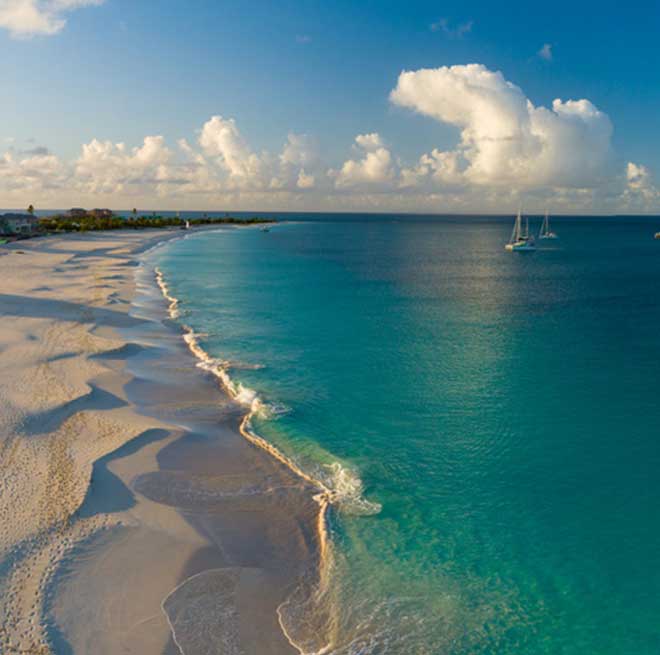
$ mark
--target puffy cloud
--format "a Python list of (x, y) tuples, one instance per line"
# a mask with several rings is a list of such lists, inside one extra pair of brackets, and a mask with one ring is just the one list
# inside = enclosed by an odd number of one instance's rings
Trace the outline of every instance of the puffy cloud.
[(304, 190), (314, 188), (316, 181), (314, 172), (319, 166), (318, 147), (315, 140), (306, 135), (289, 134), (281, 153), (276, 157), (267, 152), (257, 154), (250, 149), (233, 119), (225, 119), (220, 116), (214, 116), (203, 126), (199, 139), (201, 153), (196, 153), (187, 145), (188, 153), (202, 170), (197, 171), (196, 176), (204, 179), (206, 189), (210, 181), (218, 187), (227, 190), (258, 191), (279, 191)]
[(250, 150), (240, 133), (233, 119), (226, 119), (216, 115), (204, 124), (199, 139), (199, 143), (205, 155), (215, 158), (217, 163), (229, 173), (231, 181), (238, 187), (253, 186), (263, 186), (266, 175), (264, 162), (261, 157)]
[(361, 158), (345, 161), (339, 172), (330, 170), (330, 175), (335, 178), (336, 187), (345, 189), (357, 187), (383, 185), (393, 180), (395, 175), (391, 153), (385, 146), (380, 136), (376, 133), (358, 135), (355, 139), (355, 148)]
[(300, 189), (309, 189), (314, 188), (315, 184), (315, 176), (305, 173), (304, 169), (301, 169), (298, 175), (296, 186)]
[(283, 165), (300, 166), (313, 166), (318, 162), (319, 156), (318, 145), (316, 140), (307, 135), (301, 134), (289, 134), (287, 141), (280, 156), (280, 160)]
[(652, 209), (660, 198), (660, 192), (654, 185), (652, 176), (647, 167), (632, 162), (628, 162), (626, 168), (626, 181), (627, 187), (624, 195), (624, 199), (627, 206), (631, 208), (644, 209)]
[(465, 182), (460, 168), (461, 164), (461, 158), (458, 152), (443, 152), (433, 148), (432, 153), (422, 155), (415, 167), (407, 168), (402, 168), (400, 182), (401, 188), (412, 187), (419, 187), (430, 181), (448, 186), (462, 186)]
[(550, 108), (534, 107), (519, 88), (484, 67), (476, 65), (403, 73), (391, 96), (393, 102), (461, 129), (456, 146), (448, 149), (433, 148), (411, 163), (395, 158), (388, 143), (376, 132), (357, 134), (352, 145), (352, 154), (332, 170), (321, 158), (316, 140), (307, 135), (289, 133), (279, 153), (257, 152), (250, 147), (233, 119), (214, 115), (200, 128), (196, 141), (179, 139), (171, 150), (162, 136), (148, 136), (136, 147), (96, 138), (83, 145), (79, 156), (72, 162), (64, 162), (44, 147), (28, 141), (24, 150), (14, 143), (0, 158), (0, 205), (60, 207), (82, 205), (185, 207), (206, 210), (224, 206), (240, 209), (325, 209), (387, 211), (502, 211), (515, 209), (522, 199), (530, 212), (550, 207), (557, 212), (583, 212), (658, 211), (660, 195), (646, 166), (632, 162), (610, 169), (610, 120), (588, 100), (555, 100)]
[(0, 27), (8, 30), (14, 38), (24, 38), (39, 35), (52, 35), (62, 30), (66, 23), (66, 14), (72, 11), (83, 7), (102, 4), (105, 0), (0, 0)]
[(33, 152), (16, 152), (11, 149), (0, 156), (0, 189), (6, 199), (5, 206), (20, 206), (33, 202), (42, 197), (51, 197), (64, 187), (70, 177), (69, 169), (60, 159), (43, 148), (35, 148)]
[[(465, 183), (484, 186), (513, 185), (519, 188), (550, 186), (587, 187), (597, 185), (609, 171), (612, 127), (608, 117), (587, 100), (554, 101), (551, 109), (534, 106), (518, 87), (504, 79), (501, 73), (491, 71), (479, 64), (466, 65), (402, 72), (390, 97), (392, 102), (461, 129), (460, 143), (448, 159), (452, 162), (463, 161), (461, 175)], [(432, 157), (437, 160), (447, 159), (436, 152)]]
[(252, 194), (268, 195), (306, 192), (317, 185), (318, 152), (314, 140), (304, 135), (290, 134), (279, 157), (267, 153), (255, 154), (243, 138), (234, 120), (213, 116), (200, 129), (197, 145), (193, 145), (183, 138), (178, 140), (176, 152), (169, 149), (162, 136), (150, 136), (145, 138), (142, 145), (131, 149), (124, 144), (95, 139), (83, 145), (81, 154), (75, 163), (70, 187), (81, 194), (114, 197), (132, 197), (147, 194), (164, 197), (248, 197)]
[(122, 143), (115, 144), (110, 141), (102, 141), (95, 139), (82, 146), (82, 152), (76, 164), (76, 181), (85, 191), (102, 194), (112, 194), (124, 191), (127, 185), (139, 186), (153, 184), (167, 179), (168, 175), (166, 165), (172, 155), (162, 136), (149, 136), (144, 139), (142, 146), (130, 150)]
[(380, 149), (384, 148), (384, 144), (379, 134), (377, 133), (372, 133), (368, 134), (363, 134), (355, 137), (355, 141), (358, 146), (368, 152), (375, 152)]
[(636, 164), (632, 162), (628, 162), (626, 169), (626, 176), (629, 189), (638, 190), (642, 190), (648, 188), (650, 185), (650, 174), (648, 170), (645, 166)]

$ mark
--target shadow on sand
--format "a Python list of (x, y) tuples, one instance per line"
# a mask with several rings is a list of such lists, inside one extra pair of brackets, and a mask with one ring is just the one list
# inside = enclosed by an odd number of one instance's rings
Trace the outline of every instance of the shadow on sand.
[(22, 425), (24, 433), (30, 435), (43, 434), (56, 431), (71, 417), (79, 412), (92, 410), (105, 411), (127, 406), (126, 402), (113, 394), (90, 383), (91, 391), (87, 394), (81, 396), (47, 411), (39, 412), (26, 418)]
[(84, 501), (77, 513), (80, 518), (89, 518), (98, 514), (110, 514), (127, 510), (135, 505), (135, 497), (131, 490), (107, 467), (110, 463), (136, 453), (147, 445), (172, 435), (169, 431), (162, 429), (149, 429), (114, 451), (96, 461), (93, 466), (91, 481)]
[(104, 308), (66, 301), (62, 301), (42, 298), (32, 298), (28, 300), (23, 296), (7, 294), (0, 294), (0, 315), (34, 318), (45, 318), (83, 323), (100, 323), (106, 326), (124, 328), (142, 325), (145, 321), (133, 317), (127, 314)]

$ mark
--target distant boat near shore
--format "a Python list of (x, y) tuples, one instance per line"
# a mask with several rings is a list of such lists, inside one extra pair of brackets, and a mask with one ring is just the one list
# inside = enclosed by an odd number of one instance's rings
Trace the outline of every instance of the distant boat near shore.
[(505, 246), (506, 251), (519, 252), (531, 252), (536, 250), (535, 238), (529, 234), (529, 220), (527, 217), (523, 225), (522, 215), (519, 209), (514, 225), (513, 231), (509, 242)]
[(539, 240), (554, 240), (559, 238), (557, 234), (550, 229), (549, 220), (549, 215), (547, 210), (544, 217), (544, 218), (539, 235)]

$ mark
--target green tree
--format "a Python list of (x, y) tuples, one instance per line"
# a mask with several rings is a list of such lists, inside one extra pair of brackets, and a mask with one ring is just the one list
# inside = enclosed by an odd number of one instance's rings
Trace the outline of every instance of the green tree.
[(30, 215), (34, 215), (34, 206), (31, 204), (30, 204), (27, 209), (27, 211)]

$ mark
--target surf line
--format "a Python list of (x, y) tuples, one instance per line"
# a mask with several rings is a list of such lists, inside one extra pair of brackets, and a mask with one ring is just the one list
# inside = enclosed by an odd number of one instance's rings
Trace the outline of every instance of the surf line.
[[(317, 479), (307, 473), (275, 446), (251, 430), (251, 419), (260, 410), (261, 402), (255, 394), (239, 426), (240, 433), (246, 440), (267, 453), (289, 469), (296, 475), (317, 488), (319, 492), (312, 496), (319, 507), (317, 518), (317, 532), (319, 543), (319, 582), (315, 594), (321, 595), (328, 589), (331, 567), (331, 551), (328, 525), (328, 515), (331, 505), (338, 499), (339, 494)], [(183, 332), (182, 336), (192, 354), (200, 361), (199, 366), (215, 375), (220, 381), (227, 394), (242, 405), (240, 397), (244, 390), (241, 386), (237, 386), (223, 367), (202, 348), (194, 330), (189, 326), (180, 322)], [(156, 282), (164, 298), (168, 303), (168, 314), (171, 319), (175, 320), (181, 317), (178, 298), (172, 295), (160, 268), (154, 267)], [(291, 637), (283, 624), (281, 615), (278, 607), (278, 622), (287, 641), (302, 655), (306, 655)], [(313, 654), (320, 655), (329, 651), (330, 643)]]

